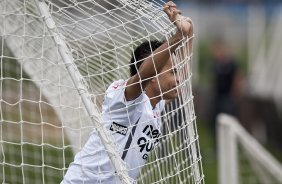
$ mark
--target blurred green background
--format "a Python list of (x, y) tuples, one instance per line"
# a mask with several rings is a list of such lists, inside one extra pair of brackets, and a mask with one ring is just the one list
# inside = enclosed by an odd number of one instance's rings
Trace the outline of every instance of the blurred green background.
[[(282, 78), (281, 71), (282, 67), (281, 56), (281, 36), (280, 31), (282, 26), (281, 15), (281, 1), (275, 0), (196, 0), (183, 1), (179, 0), (176, 3), (184, 15), (191, 17), (194, 22), (195, 30), (193, 65), (194, 81), (195, 109), (197, 116), (197, 121), (200, 140), (201, 153), (203, 157), (203, 165), (206, 183), (218, 183), (217, 176), (217, 159), (216, 142), (215, 117), (218, 113), (223, 112), (237, 117), (242, 125), (268, 150), (272, 153), (275, 158), (282, 162), (282, 137), (280, 131), (282, 128), (282, 95), (281, 90)], [(249, 164), (242, 153), (240, 157), (240, 172), (245, 172), (243, 183), (265, 183), (261, 181), (258, 181), (252, 172)], [(229, 78), (224, 80), (221, 78)]]

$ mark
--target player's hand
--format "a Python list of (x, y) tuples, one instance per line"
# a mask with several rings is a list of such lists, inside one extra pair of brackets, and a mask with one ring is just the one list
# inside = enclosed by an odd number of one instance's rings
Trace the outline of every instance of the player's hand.
[(181, 13), (181, 11), (177, 9), (176, 4), (171, 1), (170, 1), (166, 3), (165, 3), (163, 7), (164, 12), (168, 15), (168, 19), (169, 18), (171, 22), (176, 22), (178, 20), (179, 16)]
[(166, 3), (165, 3), (163, 7), (165, 13), (167, 14), (170, 21), (174, 23), (180, 33), (184, 36), (192, 37), (193, 35), (193, 25), (191, 19), (183, 16), (181, 15), (181, 11), (177, 9), (176, 4), (171, 1), (170, 1)]

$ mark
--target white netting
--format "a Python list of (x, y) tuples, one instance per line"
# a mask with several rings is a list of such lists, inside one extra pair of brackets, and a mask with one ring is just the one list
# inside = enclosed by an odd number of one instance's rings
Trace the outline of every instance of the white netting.
[[(58, 183), (63, 177), (69, 164), (73, 159), (75, 153), (81, 150), (94, 126), (69, 75), (63, 62), (53, 35), (48, 29), (35, 0), (4, 0), (0, 2), (1, 74), (1, 92), (0, 159), (0, 182), (5, 183)], [(66, 43), (76, 66), (83, 77), (81, 83), (86, 85), (92, 96), (93, 101), (100, 109), (106, 89), (115, 80), (128, 78), (129, 63), (133, 50), (141, 43), (146, 40), (165, 40), (173, 34), (175, 27), (167, 18), (162, 9), (163, 1), (128, 1), (116, 0), (112, 1), (80, 0), (52, 0), (46, 2), (53, 20), (56, 24), (56, 30)], [(203, 183), (203, 177), (193, 105), (193, 98), (191, 90), (191, 71), (187, 69), (191, 67), (190, 57), (181, 57), (181, 47), (176, 52), (176, 59), (179, 63), (178, 68), (187, 68), (179, 71), (181, 97), (167, 107), (163, 115), (163, 133), (160, 139), (161, 144), (152, 153), (145, 167), (139, 177), (140, 183), (182, 183)], [(186, 46), (187, 39), (182, 45), (182, 50), (187, 50)]]

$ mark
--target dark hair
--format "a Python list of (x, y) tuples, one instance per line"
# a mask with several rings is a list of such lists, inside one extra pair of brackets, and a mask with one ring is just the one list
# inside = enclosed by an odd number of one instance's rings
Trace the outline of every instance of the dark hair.
[(130, 63), (130, 72), (131, 76), (135, 75), (137, 72), (137, 71), (143, 62), (144, 60), (144, 58), (148, 57), (150, 54), (164, 43), (164, 41), (159, 41), (156, 40), (152, 41), (146, 41), (141, 44), (136, 48), (132, 54), (132, 57)]

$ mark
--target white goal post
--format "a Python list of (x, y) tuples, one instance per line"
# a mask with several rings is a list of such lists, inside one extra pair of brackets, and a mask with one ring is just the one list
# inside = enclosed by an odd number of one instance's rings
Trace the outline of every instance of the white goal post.
[(54, 21), (50, 13), (49, 14), (49, 9), (44, 0), (38, 0), (38, 7), (41, 15), (47, 26), (50, 33), (54, 39), (56, 45), (57, 45), (59, 53), (62, 58), (62, 60), (66, 67), (75, 87), (78, 91), (81, 98), (84, 106), (94, 126), (98, 133), (101, 140), (107, 151), (111, 161), (116, 171), (118, 176), (123, 183), (128, 184), (132, 183), (128, 174), (125, 164), (120, 157), (115, 144), (114, 140), (107, 131), (104, 126), (101, 126), (102, 122), (101, 116), (95, 103), (92, 102), (91, 97), (88, 91), (88, 86), (84, 79), (81, 75), (77, 67), (74, 63), (74, 60), (69, 49), (68, 49), (66, 44), (63, 38), (60, 34), (57, 29)]
[[(140, 0), (127, 1), (123, 0), (5, 0), (0, 2), (0, 127), (0, 183), (60, 183), (76, 153), (81, 150), (93, 130), (97, 131), (116, 170), (115, 174), (125, 183), (131, 183), (127, 167), (120, 157), (120, 153), (110, 135), (103, 125), (101, 118), (102, 102), (107, 88), (115, 80), (128, 78), (129, 64), (132, 51), (144, 41), (161, 40), (166, 40), (172, 36), (175, 31), (175, 26), (168, 19), (162, 9), (164, 2), (159, 0), (148, 1)], [(192, 40), (185, 37), (175, 53), (180, 84), (179, 89), (179, 98), (167, 105), (164, 112), (160, 115), (162, 120), (162, 134), (159, 139), (160, 143), (150, 154), (148, 159), (138, 178), (138, 183), (204, 183), (204, 178), (193, 101), (192, 87), (191, 54), (183, 58), (181, 51), (190, 49), (185, 46)]]
[[(237, 119), (229, 115), (225, 114), (219, 114), (217, 121), (217, 144), (218, 148), (219, 174), (219, 183), (221, 184), (230, 183), (228, 184), (251, 183), (271, 183), (275, 184), (282, 183), (282, 165), (254, 138), (241, 126)], [(252, 179), (246, 179), (240, 174), (242, 169), (240, 165), (241, 160), (240, 158), (240, 154), (244, 154), (251, 170), (253, 175), (248, 177)]]

